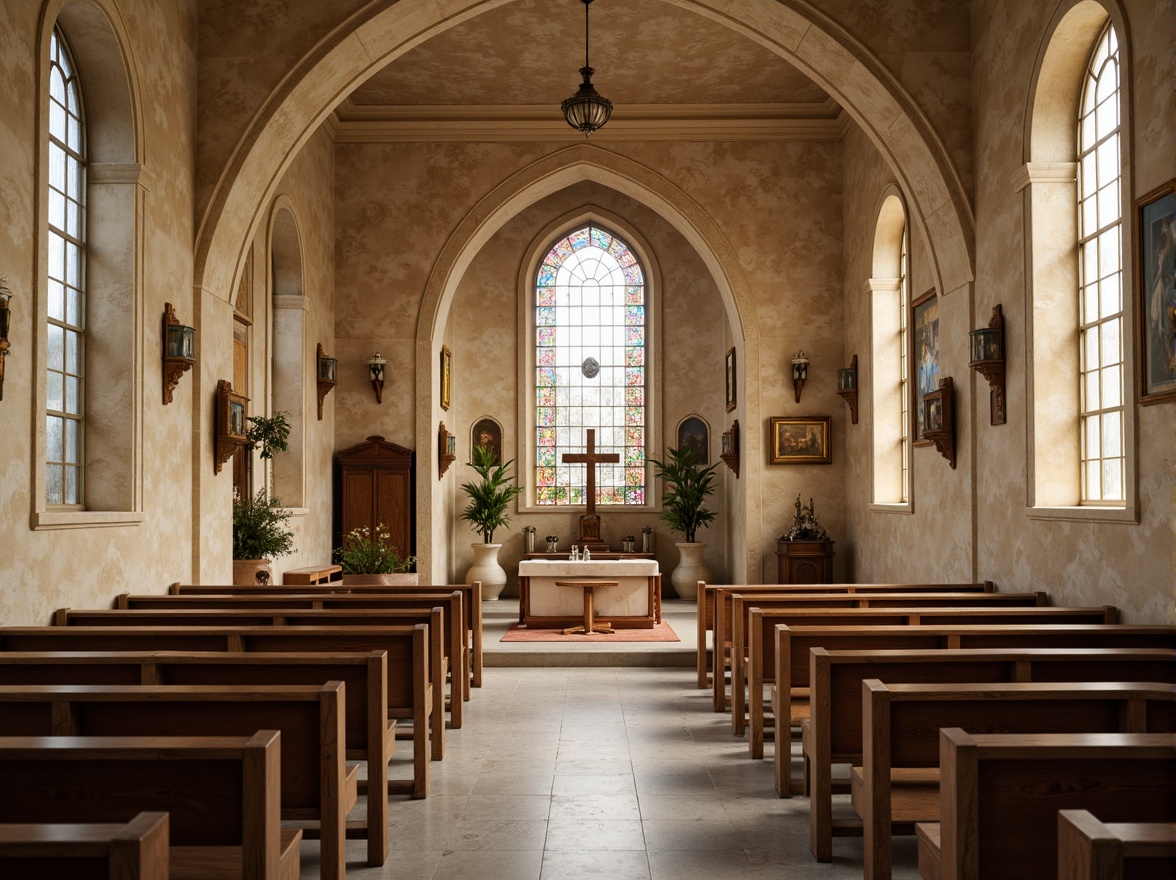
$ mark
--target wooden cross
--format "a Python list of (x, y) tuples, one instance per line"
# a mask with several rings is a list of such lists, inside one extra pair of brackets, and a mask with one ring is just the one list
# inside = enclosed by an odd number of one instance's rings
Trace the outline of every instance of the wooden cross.
[(601, 540), (599, 518), (596, 514), (596, 465), (602, 463), (620, 463), (620, 456), (616, 453), (595, 453), (595, 429), (587, 429), (587, 446), (586, 453), (565, 453), (562, 457), (563, 463), (587, 463), (587, 491), (586, 514), (580, 517), (580, 532), (578, 544), (587, 545), (592, 549), (608, 549)]

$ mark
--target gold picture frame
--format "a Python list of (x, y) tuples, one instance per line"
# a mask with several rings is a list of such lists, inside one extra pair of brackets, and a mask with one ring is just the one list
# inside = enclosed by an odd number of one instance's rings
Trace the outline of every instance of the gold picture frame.
[(831, 464), (831, 416), (817, 416), (813, 417), (770, 417), (769, 465)]
[(448, 411), (451, 403), (452, 385), (452, 352), (448, 346), (442, 346), (440, 356), (440, 405), (442, 409)]

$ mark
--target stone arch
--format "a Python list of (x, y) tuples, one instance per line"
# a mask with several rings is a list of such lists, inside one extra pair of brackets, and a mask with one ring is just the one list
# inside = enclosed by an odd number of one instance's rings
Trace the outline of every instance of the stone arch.
[[(449, 305), (466, 270), (477, 253), (506, 222), (528, 206), (569, 185), (587, 180), (621, 191), (652, 209), (669, 222), (699, 254), (717, 286), (744, 365), (745, 380), (739, 386), (739, 408), (747, 424), (758, 424), (760, 333), (751, 293), (736, 254), (707, 212), (674, 184), (640, 164), (589, 144), (579, 144), (543, 157), (501, 182), (464, 216), (439, 253), (426, 284), (418, 319), (416, 353), (418, 384), (430, 376), (430, 393), (416, 395), (416, 412), (418, 487), (439, 487), (428, 475), (435, 473), (433, 427), (442, 414), (435, 408), (439, 392), (439, 367), (435, 356), (448, 316)], [(435, 504), (430, 492), (421, 491), (417, 498), (418, 556), (422, 565), (433, 566), (433, 542), (444, 544), (444, 533), (433, 517)], [(740, 480), (744, 499), (742, 508), (730, 512), (736, 524), (759, 523), (761, 505), (758, 470)], [(733, 578), (760, 570), (761, 549), (750, 542), (744, 558), (731, 560)], [(757, 432), (747, 432), (743, 453), (753, 460), (759, 455), (760, 439)]]
[[(393, 5), (373, 4), (338, 25), (295, 65), (251, 118), (223, 168), (210, 170), (217, 179), (202, 210), (197, 232), (194, 277), (195, 286), (227, 299), (264, 209), (294, 155), (358, 82), (421, 42), (473, 16), (505, 4), (508, 0), (460, 0), (442, 7), (428, 0), (404, 0)], [(883, 63), (845, 29), (801, 0), (747, 0), (735, 7), (723, 0), (666, 0), (674, 5), (708, 17), (749, 37), (797, 66), (837, 100), (882, 153), (900, 181), (914, 221), (926, 239), (937, 288), (949, 294), (973, 279), (974, 225), (970, 201), (946, 149), (923, 112)]]
[[(286, 454), (275, 457), (272, 463), (273, 492), (290, 508), (304, 507), (306, 362), (305, 322), (308, 307), (303, 284), (303, 265), (302, 240), (293, 201), (284, 194), (275, 203), (271, 212), (267, 238), (269, 255), (270, 349), (272, 353), (269, 380), (270, 395), (269, 408), (273, 413), (286, 412), (290, 426), (289, 444)], [(257, 410), (264, 410), (266, 401), (257, 401), (262, 405)]]

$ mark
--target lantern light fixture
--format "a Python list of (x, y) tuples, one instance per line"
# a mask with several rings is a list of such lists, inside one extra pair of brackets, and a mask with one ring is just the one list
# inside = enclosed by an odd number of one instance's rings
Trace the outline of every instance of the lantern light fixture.
[(588, 8), (593, 0), (582, 0), (585, 6), (585, 64), (580, 70), (583, 80), (577, 92), (572, 96), (562, 102), (561, 109), (564, 117), (568, 124), (584, 134), (586, 138), (606, 124), (613, 109), (612, 102), (598, 93), (590, 81), (594, 70), (589, 63), (589, 41)]
[(792, 375), (796, 402), (800, 403), (803, 387), (807, 379), (808, 367), (810, 362), (801, 349), (791, 358), (792, 370)]
[(384, 383), (385, 368), (387, 361), (382, 356), (379, 351), (375, 351), (367, 361), (369, 379), (375, 392), (377, 403), (382, 405), (382, 394)]

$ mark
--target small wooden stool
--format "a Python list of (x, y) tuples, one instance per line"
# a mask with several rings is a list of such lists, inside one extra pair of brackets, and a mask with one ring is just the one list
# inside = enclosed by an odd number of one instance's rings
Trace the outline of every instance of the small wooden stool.
[(586, 634), (603, 633), (610, 634), (614, 632), (610, 623), (595, 621), (593, 612), (594, 590), (599, 587), (613, 587), (618, 586), (618, 581), (613, 581), (586, 579), (554, 581), (556, 586), (581, 588), (583, 592), (584, 622), (583, 626), (570, 627), (563, 630), (563, 634)]

